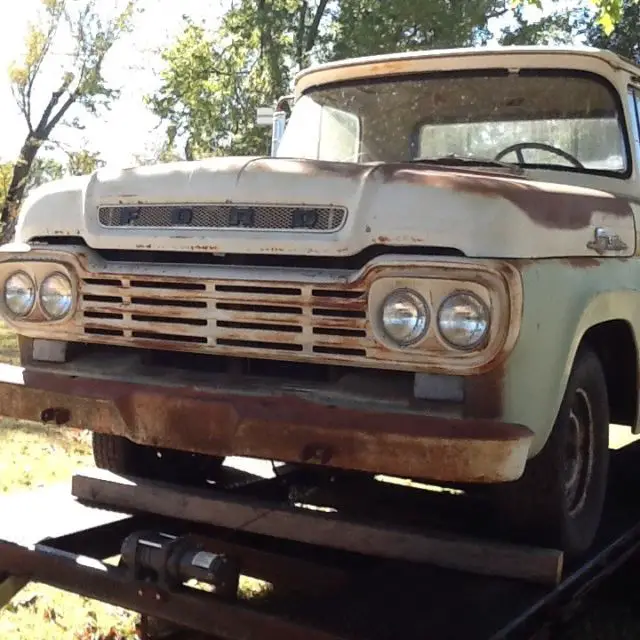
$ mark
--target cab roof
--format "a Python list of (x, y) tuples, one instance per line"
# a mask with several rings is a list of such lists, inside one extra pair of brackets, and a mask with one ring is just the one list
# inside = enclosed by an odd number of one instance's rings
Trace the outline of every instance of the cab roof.
[(504, 65), (508, 68), (539, 66), (597, 71), (621, 72), (640, 78), (640, 67), (630, 60), (610, 51), (586, 46), (493, 46), (426, 50), (352, 58), (312, 66), (300, 72), (295, 79), (295, 91), (296, 95), (313, 86), (329, 84), (335, 82), (428, 71), (449, 71), (500, 66)]

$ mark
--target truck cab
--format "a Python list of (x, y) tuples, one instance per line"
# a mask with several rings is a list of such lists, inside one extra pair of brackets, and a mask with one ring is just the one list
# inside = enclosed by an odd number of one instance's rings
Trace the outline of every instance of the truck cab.
[(297, 76), (291, 112), (274, 157), (225, 157), (96, 173), (49, 183), (30, 194), (19, 213), (15, 241), (0, 248), (0, 312), (19, 337), (22, 361), (4, 390), (0, 406), (5, 416), (49, 421), (92, 430), (96, 465), (118, 472), (189, 482), (207, 480), (228, 455), (249, 456), (340, 471), (397, 476), (482, 490), (510, 537), (562, 549), (577, 557), (591, 545), (599, 526), (607, 480), (609, 422), (638, 427), (638, 329), (640, 325), (640, 267), (636, 245), (639, 206), (638, 67), (611, 53), (588, 48), (509, 47), (417, 52), (338, 61), (304, 70)]

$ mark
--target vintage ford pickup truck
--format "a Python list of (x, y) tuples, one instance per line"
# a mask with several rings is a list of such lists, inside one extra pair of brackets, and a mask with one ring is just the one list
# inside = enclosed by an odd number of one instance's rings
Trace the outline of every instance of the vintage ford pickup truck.
[(177, 480), (207, 476), (230, 454), (336, 469), (428, 480), (487, 492), (488, 508), (509, 523), (508, 535), (556, 546), (575, 556), (589, 548), (600, 522), (608, 472), (609, 421), (639, 428), (637, 331), (640, 326), (640, 259), (636, 257), (640, 191), (638, 116), (640, 69), (609, 51), (536, 47), (434, 51), (346, 60), (309, 68), (297, 76), (292, 111), (275, 157), (226, 157), (97, 173), (53, 182), (33, 192), (20, 211), (14, 242), (0, 248), (1, 312), (20, 339), (22, 366), (2, 369), (0, 412), (8, 416), (92, 429), (96, 463), (103, 468)]

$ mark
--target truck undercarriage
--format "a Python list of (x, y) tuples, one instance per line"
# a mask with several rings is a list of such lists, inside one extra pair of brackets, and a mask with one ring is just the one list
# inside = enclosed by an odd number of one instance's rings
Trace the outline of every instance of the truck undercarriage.
[[(1, 497), (0, 510), (14, 515), (0, 526), (0, 595), (4, 604), (31, 579), (143, 613), (152, 623), (141, 628), (164, 629), (164, 638), (194, 637), (187, 630), (204, 632), (207, 640), (269, 639), (352, 640), (391, 640), (398, 637), (446, 639), (508, 639), (549, 637), (550, 630), (560, 632), (571, 616), (579, 612), (586, 596), (607, 577), (635, 557), (640, 545), (640, 516), (634, 500), (615, 490), (607, 501), (604, 526), (591, 553), (582, 562), (563, 566), (561, 551), (510, 545), (495, 540), (495, 527), (485, 518), (478, 518), (478, 505), (461, 496), (436, 493), (413, 486), (400, 486), (359, 477), (335, 476), (331, 482), (321, 482), (303, 470), (278, 466), (274, 474), (237, 459), (220, 470), (215, 488), (191, 488), (95, 471), (76, 473), (70, 492), (69, 485)], [(623, 483), (638, 457), (636, 445), (615, 452), (614, 478)], [(241, 574), (265, 581), (271, 586), (249, 601), (237, 591)]]

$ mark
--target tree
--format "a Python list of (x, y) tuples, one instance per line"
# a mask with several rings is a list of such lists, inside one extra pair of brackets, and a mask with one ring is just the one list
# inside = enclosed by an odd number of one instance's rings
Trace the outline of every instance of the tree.
[(13, 170), (13, 163), (7, 162), (0, 162), (0, 206), (4, 202), (10, 183)]
[(569, 10), (557, 11), (547, 15), (534, 22), (526, 21), (523, 11), (523, 3), (514, 7), (513, 14), (515, 25), (504, 30), (500, 38), (500, 44), (505, 45), (541, 45), (560, 44), (571, 45), (576, 36), (584, 31), (592, 15), (585, 6), (578, 6)]
[(91, 174), (98, 169), (104, 166), (104, 161), (102, 161), (98, 152), (92, 152), (85, 149), (78, 151), (72, 151), (68, 152), (68, 159), (67, 170), (69, 175), (76, 176)]
[(356, 56), (434, 48), (477, 45), (485, 43), (491, 36), (488, 26), (490, 20), (505, 15), (510, 9), (509, 2), (498, 0), (460, 0), (421, 2), (413, 0), (397, 0), (381, 3), (376, 0), (351, 0), (342, 4), (332, 26), (335, 36), (330, 48), (330, 58), (338, 59)]
[[(591, 4), (597, 9), (597, 25), (605, 35), (610, 35), (618, 23), (621, 21), (625, 7), (638, 4), (639, 0), (591, 0)], [(542, 8), (542, 0), (516, 0), (516, 4), (530, 4)]]
[(608, 49), (640, 63), (640, 42), (638, 38), (640, 31), (640, 4), (635, 0), (625, 0), (622, 9), (620, 16), (613, 30), (609, 33), (599, 24), (592, 26), (587, 33), (587, 43), (598, 48)]
[(410, 0), (352, 0), (345, 2), (322, 0), (240, 0), (223, 16), (220, 26), (211, 34), (201, 26), (188, 22), (182, 35), (162, 56), (165, 63), (160, 91), (147, 99), (152, 111), (167, 123), (169, 147), (184, 141), (184, 156), (188, 159), (210, 155), (254, 154), (268, 151), (269, 132), (255, 124), (257, 106), (271, 103), (290, 88), (293, 75), (314, 60), (324, 60), (389, 51), (403, 51), (447, 44), (462, 45), (480, 43), (488, 38), (488, 21), (509, 11), (510, 0), (432, 0), (425, 2)]
[(65, 173), (65, 167), (60, 163), (54, 159), (50, 158), (43, 158), (37, 157), (34, 161), (28, 176), (26, 189), (25, 190), (25, 195), (30, 191), (50, 181), (62, 178)]
[[(29, 26), (26, 38), (26, 50), (22, 62), (12, 64), (9, 72), (13, 94), (27, 127), (27, 134), (13, 168), (11, 179), (0, 213), (0, 222), (3, 226), (2, 235), (5, 241), (12, 232), (15, 215), (24, 197), (30, 174), (39, 151), (74, 105), (91, 114), (97, 114), (101, 108), (108, 108), (112, 100), (117, 97), (119, 91), (107, 85), (103, 76), (103, 62), (112, 47), (124, 33), (130, 31), (136, 0), (129, 0), (113, 19), (104, 20), (99, 13), (100, 0), (41, 0), (42, 8), (39, 20)], [(60, 71), (58, 84), (45, 102), (43, 109), (37, 113), (36, 90), (43, 74), (42, 70), (51, 60), (51, 53), (57, 38), (65, 29), (71, 38), (73, 50)]]
[(631, 3), (624, 0), (591, 0), (598, 10), (598, 24), (606, 35), (610, 35), (622, 18), (623, 12), (625, 5), (637, 5), (639, 0), (631, 0)]

